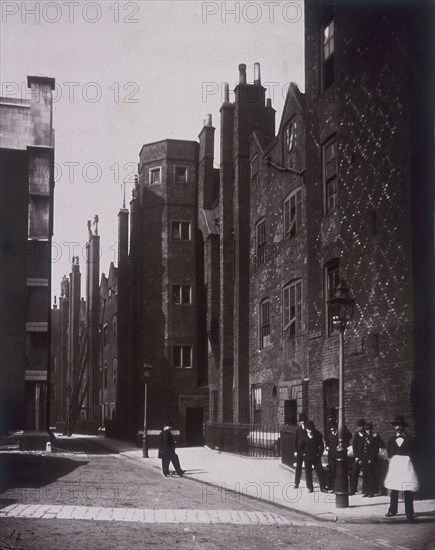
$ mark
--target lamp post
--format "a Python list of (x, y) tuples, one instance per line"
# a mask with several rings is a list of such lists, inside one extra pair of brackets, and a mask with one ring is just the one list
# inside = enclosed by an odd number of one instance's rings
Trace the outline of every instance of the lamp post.
[(143, 455), (142, 453), (143, 458), (149, 458), (148, 451), (147, 426), (147, 397), (148, 381), (150, 377), (150, 373), (153, 366), (148, 363), (145, 363), (142, 368), (143, 369), (144, 389), (144, 414), (143, 437)]
[(336, 288), (334, 297), (328, 301), (329, 310), (334, 326), (338, 328), (339, 332), (339, 405), (338, 428), (338, 443), (336, 455), (336, 479), (335, 477), (336, 508), (345, 508), (349, 506), (348, 476), (347, 465), (347, 449), (344, 441), (345, 419), (344, 394), (344, 332), (348, 322), (352, 320), (354, 314), (355, 300), (349, 296), (349, 290), (346, 286), (345, 281), (341, 279)]

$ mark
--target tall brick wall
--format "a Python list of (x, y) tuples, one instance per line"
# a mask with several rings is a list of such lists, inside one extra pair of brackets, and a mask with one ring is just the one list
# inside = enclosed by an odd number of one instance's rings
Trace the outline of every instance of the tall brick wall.
[[(408, 98), (409, 68), (407, 57), (409, 32), (403, 6), (382, 5), (374, 6), (341, 5), (334, 11), (335, 33), (334, 84), (321, 92), (319, 31), (328, 6), (308, 3), (306, 12), (306, 100), (308, 105), (306, 119), (308, 255), (308, 289), (310, 389), (311, 416), (322, 425), (324, 411), (321, 401), (324, 380), (338, 377), (338, 334), (327, 335), (323, 270), (328, 261), (338, 258), (340, 278), (344, 278), (357, 302), (355, 318), (345, 333), (345, 402), (348, 425), (353, 427), (357, 418), (365, 416), (373, 420), (381, 432), (387, 435), (390, 430), (389, 420), (396, 414), (412, 415), (412, 393), (415, 371), (413, 326), (415, 318), (412, 261), (414, 250), (410, 196), (412, 191), (408, 174), (411, 142), (410, 121), (413, 116)], [(324, 215), (322, 188), (322, 145), (335, 134), (338, 146), (338, 211)]]

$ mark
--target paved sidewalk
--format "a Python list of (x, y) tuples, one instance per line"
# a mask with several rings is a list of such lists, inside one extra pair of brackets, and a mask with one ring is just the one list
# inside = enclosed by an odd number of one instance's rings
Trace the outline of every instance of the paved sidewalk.
[[(223, 502), (241, 502), (245, 499), (253, 498), (273, 503), (311, 516), (319, 520), (346, 522), (387, 522), (406, 521), (403, 502), (399, 502), (399, 515), (394, 518), (384, 518), (389, 502), (389, 496), (377, 496), (373, 498), (364, 498), (360, 495), (349, 497), (349, 508), (341, 509), (335, 508), (335, 495), (331, 493), (321, 493), (316, 485), (313, 493), (309, 493), (302, 481), (298, 490), (293, 488), (294, 471), (283, 465), (279, 459), (258, 459), (214, 451), (206, 447), (177, 448), (182, 468), (185, 470), (185, 477), (203, 482), (203, 503), (213, 494), (219, 494)], [(144, 468), (154, 468), (161, 469), (161, 461), (157, 458), (157, 449), (150, 449), (148, 459), (142, 458), (142, 451), (130, 443), (97, 436), (93, 436), (93, 442), (142, 464)], [(414, 504), (416, 516), (424, 519), (435, 518), (435, 499), (416, 500)], [(171, 483), (171, 479), (167, 478), (164, 483)]]
[(278, 513), (230, 510), (176, 509), (155, 509), (83, 506), (43, 504), (10, 504), (0, 509), (0, 518), (64, 519), (73, 519), (93, 521), (115, 521), (147, 523), (153, 524), (157, 523), (211, 524), (258, 525), (282, 525), (305, 526), (310, 525), (310, 522), (290, 521)]

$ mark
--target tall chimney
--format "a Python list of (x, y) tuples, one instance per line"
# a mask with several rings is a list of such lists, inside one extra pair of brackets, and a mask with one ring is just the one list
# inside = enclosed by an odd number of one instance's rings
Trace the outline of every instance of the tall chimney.
[(254, 65), (254, 85), (259, 86), (261, 86), (261, 78), (260, 63), (256, 62)]
[(225, 82), (227, 83), (224, 83), (224, 101), (225, 103), (229, 103), (229, 83)]
[(239, 64), (239, 83), (242, 84), (246, 84), (246, 64)]
[(203, 127), (199, 135), (199, 156), (198, 179), (198, 203), (200, 208), (211, 209), (219, 191), (214, 185), (214, 172), (213, 168), (214, 154), (214, 137), (215, 129), (212, 125), (212, 114), (207, 114)]
[(271, 98), (267, 98), (266, 103), (266, 127), (265, 129), (267, 138), (268, 137), (275, 137), (275, 115), (276, 111), (275, 110), (272, 106), (272, 102)]

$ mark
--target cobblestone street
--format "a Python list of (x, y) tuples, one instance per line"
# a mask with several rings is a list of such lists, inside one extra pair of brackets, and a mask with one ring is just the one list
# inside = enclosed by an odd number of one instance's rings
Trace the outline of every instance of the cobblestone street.
[[(1, 548), (29, 550), (123, 549), (166, 548), (202, 548), (219, 549), (231, 546), (247, 549), (268, 548), (324, 548), (365, 550), (372, 548), (396, 548), (400, 550), (426, 550), (433, 547), (434, 524), (431, 518), (425, 518), (411, 528), (404, 522), (396, 522), (394, 531), (389, 524), (366, 525), (362, 524), (346, 525), (320, 521), (306, 514), (259, 500), (210, 490), (209, 485), (190, 478), (188, 469), (184, 478), (163, 477), (155, 461), (138, 462), (121, 454), (104, 454), (104, 450), (88, 439), (70, 439), (60, 453), (0, 453), (2, 471)], [(207, 464), (198, 464), (198, 471), (207, 471)]]

